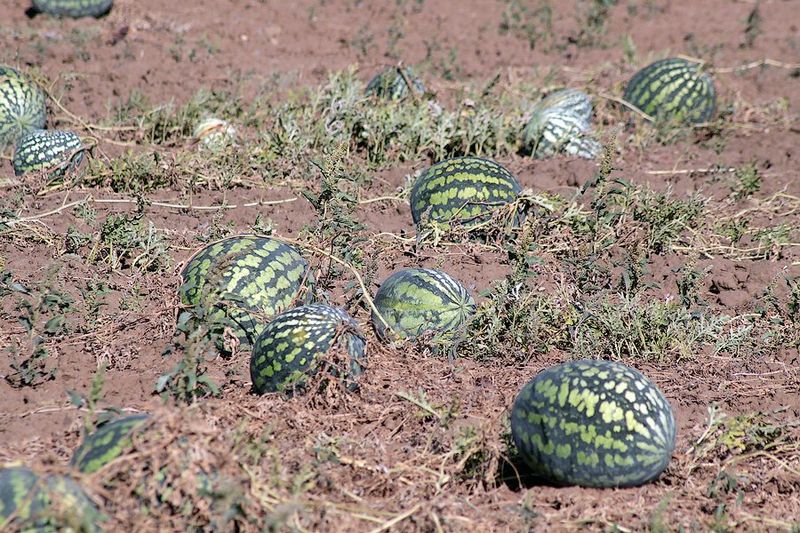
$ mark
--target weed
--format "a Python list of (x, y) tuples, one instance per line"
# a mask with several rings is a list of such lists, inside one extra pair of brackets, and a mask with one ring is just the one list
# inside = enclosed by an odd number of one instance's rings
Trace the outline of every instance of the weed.
[(762, 18), (760, 12), (760, 3), (757, 1), (752, 9), (749, 13), (746, 21), (744, 42), (740, 46), (743, 48), (753, 48), (756, 39), (762, 32)]
[(203, 365), (207, 357), (215, 353), (214, 344), (207, 329), (202, 325), (202, 317), (198, 317), (187, 311), (181, 313), (176, 328), (177, 335), (172, 345), (165, 350), (165, 357), (177, 351), (181, 353), (181, 359), (172, 370), (160, 376), (155, 385), (154, 389), (165, 401), (170, 398), (185, 403), (190, 403), (199, 398), (219, 394), (219, 388), (206, 373), (206, 369)]
[(107, 264), (111, 269), (116, 270), (128, 268), (134, 268), (144, 271), (154, 271), (164, 267), (170, 262), (167, 245), (151, 221), (145, 221), (141, 212), (132, 215), (124, 214), (111, 214), (104, 221), (91, 249), (88, 253), (87, 258), (90, 262), (102, 262)]
[(761, 189), (762, 180), (755, 162), (750, 162), (747, 165), (737, 168), (734, 174), (737, 183), (733, 189), (732, 196), (734, 200), (738, 201), (750, 197), (756, 193)]
[(519, 0), (505, 0), (506, 6), (502, 14), (499, 29), (500, 34), (511, 34), (518, 38), (527, 41), (532, 51), (542, 42), (552, 42), (553, 29), (552, 24), (552, 8), (548, 1), (540, 2), (535, 8)]
[(15, 281), (9, 273), (0, 274), (0, 295), (17, 294), (17, 301), (15, 307), (18, 321), (22, 326), (28, 338), (27, 347), (30, 351), (21, 358), (16, 347), (12, 345), (6, 348), (11, 358), (11, 367), (15, 373), (4, 377), (12, 387), (34, 386), (55, 378), (57, 367), (52, 365), (48, 343), (67, 332), (67, 314), (73, 311), (74, 299), (68, 294), (53, 287), (53, 281), (58, 269), (51, 269), (46, 275), (45, 279), (30, 289)]
[(570, 38), (570, 41), (581, 47), (590, 47), (597, 46), (602, 44), (602, 37), (606, 32), (606, 24), (612, 7), (616, 5), (617, 0), (585, 0), (584, 4), (588, 4), (583, 7), (583, 16), (577, 21), (580, 29), (577, 36)]

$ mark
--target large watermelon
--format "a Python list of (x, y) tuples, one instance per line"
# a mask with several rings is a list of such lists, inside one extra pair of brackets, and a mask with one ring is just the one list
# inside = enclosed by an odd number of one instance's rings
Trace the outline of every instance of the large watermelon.
[(404, 67), (401, 74), (400, 67), (388, 67), (374, 76), (367, 86), (365, 91), (367, 95), (374, 95), (378, 97), (394, 100), (400, 100), (410, 95), (409, 86), (411, 82), (411, 87), (415, 93), (421, 94), (425, 92), (425, 87), (421, 80), (416, 78), (413, 71), (410, 67)]
[(637, 370), (616, 362), (593, 360), (581, 360), (547, 368), (522, 388), (514, 403), (511, 414), (512, 435), (520, 454), (536, 473), (558, 485), (577, 485), (593, 487), (621, 487), (641, 485), (656, 478), (668, 465), (675, 443), (676, 433), (674, 416), (669, 403), (655, 385)]
[(83, 473), (91, 473), (95, 472), (119, 456), (132, 446), (132, 433), (149, 419), (149, 414), (137, 414), (112, 420), (100, 426), (92, 433), (86, 436), (72, 457), (70, 464)]
[(258, 394), (280, 391), (291, 391), (296, 385), (301, 385), (318, 370), (324, 357), (336, 346), (343, 349), (349, 357), (348, 368), (343, 371), (346, 380), (351, 388), (354, 384), (353, 378), (362, 373), (366, 357), (366, 342), (356, 323), (343, 310), (320, 304), (312, 304), (288, 310), (275, 317), (265, 328), (254, 345), (251, 358), (250, 370), (254, 391)]
[(311, 301), (313, 282), (306, 262), (295, 249), (275, 239), (257, 236), (236, 236), (208, 245), (197, 253), (186, 265), (181, 274), (184, 281), (179, 291), (182, 303), (187, 306), (199, 307), (197, 314), (203, 316), (207, 325), (216, 332), (228, 327), (244, 346), (250, 346), (264, 328), (265, 319), (293, 306)]
[(486, 214), (501, 205), (515, 201), (521, 191), (520, 184), (510, 172), (496, 162), (486, 159), (474, 157), (458, 157), (440, 162), (427, 169), (416, 181), (413, 186), (410, 199), (413, 220), (415, 224), (419, 224), (426, 213), (430, 220), (444, 222), (452, 220), (469, 224), (482, 220)]
[(27, 172), (40, 171), (47, 171), (57, 175), (66, 173), (77, 167), (82, 161), (85, 149), (79, 137), (74, 133), (69, 131), (47, 130), (34, 130), (21, 137), (17, 144), (13, 159), (13, 165), (16, 175), (19, 176)]
[(678, 58), (669, 58), (652, 63), (635, 74), (627, 84), (624, 93), (625, 100), (653, 118), (663, 120), (675, 120), (696, 123), (708, 121), (713, 115), (716, 104), (716, 94), (713, 82), (710, 76), (702, 70), (701, 64)]
[(45, 96), (42, 90), (34, 83), (12, 68), (0, 65), (0, 150), (9, 145), (13, 145), (26, 133), (32, 130), (44, 128), (46, 120)]
[(465, 287), (455, 279), (440, 270), (419, 268), (409, 268), (394, 273), (382, 283), (374, 299), (374, 304), (380, 315), (372, 314), (372, 322), (378, 336), (385, 339), (390, 337), (386, 325), (400, 338), (416, 338), (429, 331), (441, 333), (453, 330), (465, 323), (475, 310), (475, 302)]
[(54, 531), (81, 531), (90, 533), (101, 531), (100, 522), (104, 519), (93, 501), (88, 497), (80, 485), (69, 477), (53, 474), (42, 478), (26, 467), (22, 466), (12, 466), (0, 469), (0, 530), (17, 530), (47, 532)]
[(565, 89), (553, 93), (537, 103), (532, 109), (530, 118), (523, 133), (523, 142), (525, 147), (536, 158), (549, 157), (561, 152), (585, 158), (595, 158), (600, 150), (600, 144), (591, 137), (591, 127), (592, 105), (589, 96), (576, 89)]
[(113, 4), (113, 0), (32, 0), (34, 9), (38, 12), (56, 16), (60, 16), (76, 18), (87, 17), (99, 17), (109, 12)]

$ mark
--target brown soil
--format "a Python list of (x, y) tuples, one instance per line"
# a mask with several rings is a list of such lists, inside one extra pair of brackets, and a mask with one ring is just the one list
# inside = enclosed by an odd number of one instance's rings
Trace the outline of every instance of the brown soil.
[[(800, 517), (800, 360), (795, 346), (765, 354), (703, 354), (670, 363), (629, 361), (659, 385), (675, 409), (679, 438), (672, 465), (655, 483), (632, 489), (607, 491), (466, 480), (451, 477), (454, 460), (444, 464), (437, 453), (465, 424), (480, 428), (482, 443), (498, 457), (510, 454), (501, 437), (507, 430), (507, 412), (519, 388), (543, 368), (571, 357), (557, 351), (516, 364), (447, 359), (381, 346), (370, 332), (370, 367), (358, 394), (322, 399), (250, 396), (247, 358), (209, 361), (210, 376), (222, 386), (222, 395), (191, 407), (163, 407), (153, 385), (176, 362), (161, 355), (174, 333), (179, 266), (198, 245), (195, 237), (208, 230), (213, 215), (202, 211), (148, 208), (147, 217), (167, 237), (173, 262), (166, 275), (94, 265), (64, 251), (64, 243), (0, 235), (0, 266), (26, 287), (48, 282), (73, 296), (82, 310), (89, 307), (81, 291), (91, 282), (105, 282), (110, 289), (96, 318), (70, 314), (66, 333), (49, 345), (57, 377), (34, 387), (15, 388), (0, 379), (0, 459), (50, 468), (65, 464), (77, 444), (85, 414), (68, 403), (68, 391), (88, 394), (98, 364), (107, 364), (102, 403), (135, 411), (155, 411), (180, 429), (191, 416), (211, 431), (243, 424), (252, 435), (269, 426), (269, 447), (280, 452), (277, 473), (291, 480), (314, 464), (314, 488), (295, 497), (290, 490), (276, 496), (291, 528), (366, 531), (384, 524), (403, 530), (482, 530), (650, 528), (706, 530), (716, 523), (746, 529), (786, 529)], [(509, 2), (488, 0), (356, 1), (343, 0), (283, 2), (244, 0), (173, 2), (117, 0), (109, 17), (76, 21), (26, 16), (27, 0), (9, 0), (0, 7), (0, 62), (36, 69), (49, 79), (63, 106), (90, 124), (108, 116), (108, 107), (138, 90), (153, 102), (184, 102), (200, 88), (228, 88), (251, 100), (266, 87), (280, 94), (324, 81), (328, 73), (355, 64), (364, 80), (381, 65), (424, 63), (433, 90), (447, 100), (458, 83), (484, 84), (497, 73), (503, 80), (541, 77), (552, 70), (555, 84), (586, 87), (595, 94), (615, 94), (637, 67), (624, 65), (624, 38), (635, 44), (639, 65), (669, 54), (701, 56), (719, 67), (734, 67), (767, 57), (788, 62), (800, 57), (796, 2), (760, 1), (761, 31), (750, 47), (744, 46), (746, 20), (753, 2), (627, 2), (611, 7), (606, 32), (594, 46), (580, 46), (577, 17), (592, 1), (552, 2), (554, 45), (531, 48), (525, 39), (498, 30)], [(642, 146), (608, 101), (599, 100), (597, 115), (603, 137), (619, 134), (619, 152), (614, 164), (620, 177), (683, 197), (697, 192), (719, 205), (720, 213), (734, 214), (778, 193), (800, 197), (798, 108), (800, 101), (798, 69), (761, 67), (716, 75), (721, 110), (730, 108), (741, 127), (727, 135), (721, 150), (697, 132), (673, 144)], [(698, 256), (695, 268), (704, 273), (699, 296), (716, 312), (734, 316), (755, 312), (755, 301), (773, 283), (779, 300), (788, 302), (782, 276), (800, 274), (800, 246), (794, 245), (769, 259), (737, 260), (712, 251)], [(765, 411), (792, 434), (795, 454), (735, 456), (721, 450), (697, 465), (692, 447), (705, 434), (712, 404), (730, 416)], [(394, 245), (381, 248), (378, 237), (365, 245), (377, 259), (377, 281), (399, 267), (422, 265), (446, 268), (477, 293), (510, 270), (504, 257), (473, 244), (449, 248), (447, 254)], [(500, 159), (527, 188), (569, 196), (596, 171), (595, 163), (562, 157), (540, 162), (513, 156)], [(258, 214), (271, 221), (279, 234), (292, 238), (316, 215), (303, 198), (291, 203), (226, 211), (217, 223), (245, 232)], [(22, 188), (1, 190), (2, 206), (24, 217), (44, 213), (90, 194), (96, 198), (121, 197), (103, 189), (76, 189), (38, 196)], [(369, 234), (385, 232), (414, 237), (409, 208), (406, 203), (374, 202), (358, 210)], [(298, 197), (303, 185), (271, 183), (258, 190), (203, 191), (193, 194), (194, 205), (233, 204)], [(754, 161), (765, 180), (755, 196), (735, 203), (728, 198), (734, 183), (731, 173), (690, 172), (698, 169), (738, 167)], [(30, 341), (19, 321), (14, 295), (0, 300), (0, 345), (30, 352)], [(675, 292), (676, 271), (689, 257), (678, 249), (652, 258), (647, 268), (662, 297)], [(378, 172), (362, 198), (391, 195), (428, 160)], [(424, 392), (432, 406), (457, 406), (455, 423), (446, 427), (397, 394)], [(85, 227), (71, 209), (34, 221), (31, 228), (63, 237), (70, 226)], [(800, 211), (761, 212), (762, 223), (800, 227)], [(710, 490), (722, 471), (738, 475), (738, 486), (723, 495)], [(110, 213), (132, 212), (133, 204), (95, 204), (99, 221)], [(110, 529), (130, 527), (116, 501)], [(150, 198), (174, 201), (181, 191), (159, 190)], [(116, 156), (124, 149), (100, 142), (103, 155)], [(2, 351), (0, 374), (10, 375), (10, 358)], [(326, 460), (321, 449), (335, 449), (336, 460)], [(2, 176), (10, 176), (10, 162), (2, 161)], [(355, 317), (370, 331), (365, 311)]]

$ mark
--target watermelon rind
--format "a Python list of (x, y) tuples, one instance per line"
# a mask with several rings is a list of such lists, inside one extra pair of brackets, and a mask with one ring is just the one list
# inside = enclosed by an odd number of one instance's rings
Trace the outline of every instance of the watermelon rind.
[(10, 146), (15, 145), (22, 136), (31, 131), (44, 128), (46, 121), (46, 113), (45, 94), (38, 85), (11, 67), (0, 65), (0, 149)]
[(372, 314), (372, 323), (379, 338), (393, 341), (395, 336), (401, 339), (415, 339), (431, 331), (436, 335), (455, 330), (462, 326), (476, 310), (475, 302), (468, 291), (460, 282), (441, 270), (421, 268), (410, 268), (395, 272), (382, 283), (374, 298), (375, 310)]
[(418, 226), (425, 215), (428, 220), (439, 222), (454, 222), (468, 225), (478, 223), (484, 219), (488, 213), (501, 206), (515, 201), (521, 191), (521, 186), (515, 177), (501, 165), (491, 160), (477, 157), (458, 157), (439, 162), (425, 170), (415, 182), (412, 188), (410, 199), (413, 222)]
[(689, 123), (702, 123), (712, 119), (716, 106), (716, 92), (713, 81), (707, 72), (703, 71), (702, 64), (681, 58), (669, 58), (652, 63), (639, 71), (627, 82), (623, 99), (656, 120), (672, 120)]
[(312, 304), (291, 309), (275, 317), (264, 329), (256, 341), (251, 356), (250, 370), (254, 393), (261, 394), (272, 392), (291, 392), (305, 383), (309, 377), (317, 372), (327, 354), (337, 346), (345, 351), (349, 360), (346, 369), (340, 372), (336, 369), (331, 369), (343, 376), (349, 389), (355, 388), (355, 378), (363, 372), (366, 360), (366, 340), (354, 320), (341, 309), (321, 304)]
[(575, 485), (591, 487), (625, 487), (641, 485), (654, 479), (668, 466), (675, 444), (676, 433), (674, 416), (670, 404), (656, 386), (640, 372), (621, 363), (597, 360), (580, 360), (545, 369), (521, 389), (511, 410), (512, 435), (520, 455), (536, 474), (557, 485)]

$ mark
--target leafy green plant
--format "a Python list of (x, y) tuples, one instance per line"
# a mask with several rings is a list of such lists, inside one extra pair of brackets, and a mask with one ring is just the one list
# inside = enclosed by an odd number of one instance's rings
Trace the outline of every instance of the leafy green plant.
[(172, 398), (180, 402), (191, 403), (197, 399), (208, 396), (215, 396), (219, 394), (219, 388), (207, 374), (204, 364), (205, 360), (218, 352), (214, 347), (214, 341), (207, 329), (202, 324), (202, 316), (198, 317), (196, 313), (202, 313), (202, 309), (198, 309), (193, 312), (185, 311), (180, 314), (176, 330), (176, 337), (171, 345), (165, 351), (165, 357), (176, 352), (181, 353), (181, 358), (172, 370), (160, 376), (155, 384), (154, 391), (160, 395), (165, 400)]
[(29, 289), (20, 283), (14, 281), (9, 272), (0, 273), (0, 294), (17, 294), (15, 310), (18, 314), (16, 318), (26, 333), (30, 352), (22, 356), (13, 345), (5, 349), (11, 357), (11, 368), (16, 372), (4, 378), (13, 387), (34, 386), (54, 378), (58, 368), (51, 365), (48, 343), (64, 334), (67, 330), (67, 315), (74, 310), (74, 299), (68, 294), (52, 286), (56, 270), (50, 270), (43, 281)]

